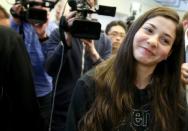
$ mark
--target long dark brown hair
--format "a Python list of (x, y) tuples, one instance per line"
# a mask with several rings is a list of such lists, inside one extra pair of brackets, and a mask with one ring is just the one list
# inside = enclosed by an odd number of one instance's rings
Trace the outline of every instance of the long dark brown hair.
[(174, 10), (164, 7), (158, 7), (150, 10), (145, 13), (136, 20), (131, 26), (124, 41), (119, 50), (117, 55), (109, 59), (100, 65), (96, 67), (94, 80), (96, 81), (96, 98), (90, 109), (83, 118), (80, 123), (80, 130), (85, 131), (99, 131), (108, 130), (108, 127), (112, 128), (117, 126), (120, 121), (124, 118), (126, 119), (132, 110), (134, 103), (133, 101), (134, 87), (135, 89), (134, 82), (136, 78), (136, 61), (133, 55), (133, 42), (134, 36), (141, 26), (149, 19), (159, 16), (172, 20), (177, 26), (176, 29), (176, 38), (172, 47), (172, 52), (168, 59), (161, 62), (157, 65), (152, 75), (151, 90), (152, 95), (152, 99), (151, 104), (153, 117), (152, 122), (153, 124), (150, 130), (155, 131), (182, 131), (182, 127), (180, 123), (182, 122), (182, 97), (180, 75), (180, 67), (183, 59), (182, 54), (184, 42), (183, 36), (183, 30), (182, 26), (179, 22), (179, 18), (178, 14)]

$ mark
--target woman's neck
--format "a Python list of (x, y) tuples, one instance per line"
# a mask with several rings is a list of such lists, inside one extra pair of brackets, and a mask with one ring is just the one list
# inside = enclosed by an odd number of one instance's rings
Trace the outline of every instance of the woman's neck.
[(135, 86), (136, 85), (138, 89), (145, 89), (148, 84), (149, 84), (151, 80), (151, 76), (155, 68), (156, 67), (148, 67), (140, 65), (137, 65), (137, 70), (136, 68), (137, 74), (135, 82)]

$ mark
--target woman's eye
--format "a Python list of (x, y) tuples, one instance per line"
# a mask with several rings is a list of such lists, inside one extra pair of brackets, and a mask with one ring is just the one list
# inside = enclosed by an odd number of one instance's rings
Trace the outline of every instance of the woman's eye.
[(151, 28), (145, 27), (144, 30), (149, 33), (152, 33), (153, 31)]
[(165, 38), (161, 38), (161, 43), (167, 45), (171, 44), (170, 43), (170, 41), (169, 40)]

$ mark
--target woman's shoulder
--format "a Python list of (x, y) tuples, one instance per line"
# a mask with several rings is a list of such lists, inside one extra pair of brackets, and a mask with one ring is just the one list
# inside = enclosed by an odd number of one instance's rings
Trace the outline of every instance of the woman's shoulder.
[(80, 78), (78, 81), (78, 83), (80, 83), (82, 87), (87, 88), (87, 90), (93, 88), (94, 88), (95, 84), (94, 76), (95, 74), (95, 69), (92, 69), (88, 71), (81, 77)]
[(84, 91), (85, 96), (87, 96), (92, 99), (95, 97), (95, 81), (94, 77), (95, 73), (95, 69), (94, 68), (90, 70), (83, 75), (78, 81), (76, 85), (76, 86), (80, 93), (81, 89), (83, 94)]
[[(75, 112), (80, 115), (76, 116), (78, 115), (74, 116), (75, 117), (82, 116), (87, 111), (88, 111), (91, 105), (95, 99), (95, 90), (93, 84), (92, 86), (93, 81), (90, 76), (90, 71), (89, 74), (87, 73), (80, 78), (77, 82), (75, 88), (74, 88), (71, 100), (71, 103), (69, 108), (69, 112)], [(79, 117), (78, 119), (80, 119)]]

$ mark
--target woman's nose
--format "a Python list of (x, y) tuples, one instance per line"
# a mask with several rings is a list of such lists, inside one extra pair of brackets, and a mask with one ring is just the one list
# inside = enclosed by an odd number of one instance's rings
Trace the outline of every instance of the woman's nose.
[(159, 35), (154, 35), (150, 36), (150, 37), (147, 42), (148, 42), (149, 45), (153, 47), (157, 47), (159, 41), (158, 36)]

